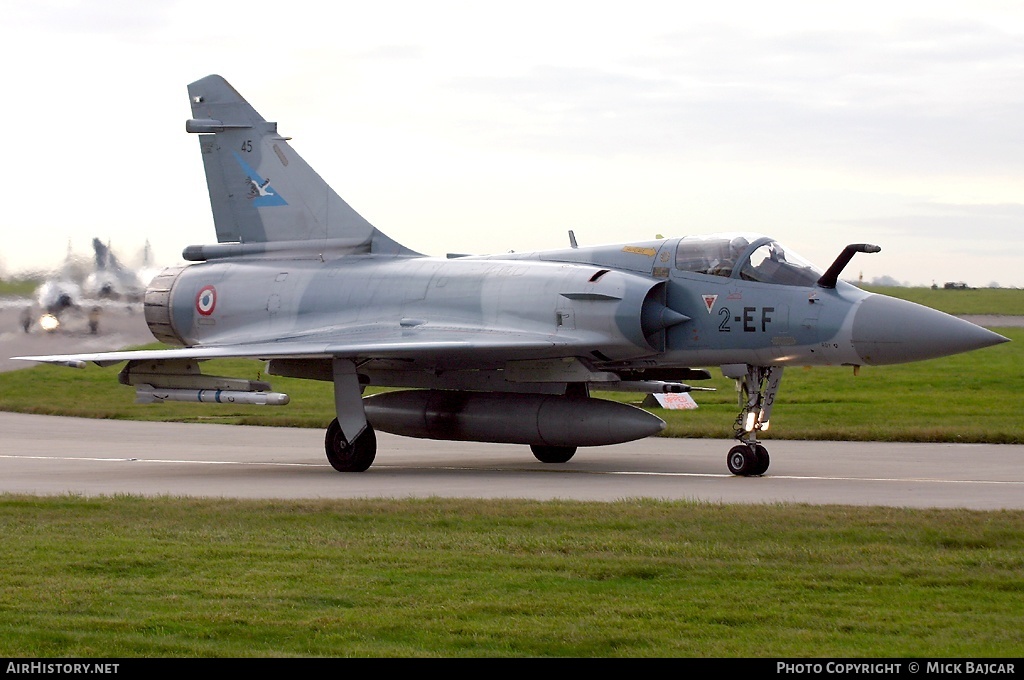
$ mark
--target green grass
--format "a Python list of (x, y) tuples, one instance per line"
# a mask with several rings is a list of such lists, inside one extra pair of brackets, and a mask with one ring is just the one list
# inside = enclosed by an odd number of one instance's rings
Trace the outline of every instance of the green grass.
[(920, 287), (892, 287), (864, 286), (865, 290), (904, 299), (955, 315), (1008, 315), (1019, 316), (1024, 315), (1024, 289), (994, 288), (958, 290), (952, 289)]
[[(787, 368), (766, 438), (1024, 443), (1024, 419), (1016, 400), (1024, 390), (1024, 328), (998, 329), (1013, 341), (982, 350), (936, 360), (896, 366), (864, 367), (855, 378), (851, 368)], [(100, 418), (313, 427), (325, 427), (333, 417), (333, 395), (330, 383), (271, 377), (273, 388), (291, 395), (291, 403), (283, 407), (175, 403), (144, 405), (134, 404), (134, 389), (117, 383), (118, 366), (105, 368), (90, 365), (83, 370), (44, 366), (0, 374), (0, 410)], [(692, 393), (700, 408), (692, 411), (652, 410), (668, 422), (666, 436), (730, 438), (738, 407), (734, 383), (713, 370), (714, 379), (698, 385), (715, 387), (718, 391)], [(204, 363), (204, 373), (261, 379), (262, 362), (244, 360), (219, 360)], [(594, 393), (598, 396), (638, 404), (645, 395), (632, 393)]]
[(18, 279), (4, 280), (0, 279), (0, 297), (7, 296), (30, 298), (41, 282), (33, 279)]
[(276, 656), (441, 657), (1019, 657), (1024, 654), (1024, 513), (797, 506), (731, 506), (643, 500), (609, 503), (447, 500), (264, 501), (0, 496), (0, 534), (5, 550), (0, 566), (0, 654), (7, 657), (243, 657)]

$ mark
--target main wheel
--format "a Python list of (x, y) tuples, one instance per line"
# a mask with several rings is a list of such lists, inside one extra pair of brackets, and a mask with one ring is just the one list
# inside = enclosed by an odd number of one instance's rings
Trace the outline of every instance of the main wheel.
[(747, 445), (742, 444), (733, 447), (729, 452), (727, 458), (727, 464), (729, 469), (734, 475), (743, 476), (749, 476), (753, 474), (759, 474), (754, 471), (758, 466), (758, 458), (755, 452)]
[(531, 445), (531, 449), (534, 455), (540, 462), (547, 463), (564, 463), (570, 460), (577, 450), (577, 447), (567, 447), (536, 445)]
[(328, 461), (338, 472), (362, 472), (369, 468), (374, 461), (376, 449), (376, 439), (374, 430), (368, 423), (363, 432), (350, 444), (346, 442), (336, 417), (326, 429), (325, 446)]

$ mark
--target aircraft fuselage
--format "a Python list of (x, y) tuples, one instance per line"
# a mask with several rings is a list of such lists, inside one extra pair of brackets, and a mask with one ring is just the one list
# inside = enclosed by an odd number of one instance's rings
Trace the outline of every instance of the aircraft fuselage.
[[(368, 339), (399, 328), (406, 338), (454, 328), (473, 328), (496, 334), (528, 331), (550, 339), (550, 357), (565, 356), (564, 343), (571, 339), (586, 360), (597, 365), (657, 362), (659, 366), (738, 364), (775, 365), (825, 365), (865, 363), (854, 351), (851, 336), (853, 311), (868, 294), (846, 284), (828, 290), (707, 276), (656, 265), (659, 251), (670, 252), (679, 239), (668, 239), (650, 244), (572, 250), (573, 261), (557, 261), (550, 253), (445, 259), (424, 257), (309, 259), (239, 259), (198, 263), (173, 272), (169, 293), (148, 295), (147, 319), (166, 313), (171, 331), (154, 329), (159, 338), (190, 346), (325, 337), (336, 328), (358, 326)], [(616, 253), (628, 264), (611, 269)], [(494, 358), (497, 365), (512, 357), (504, 353)]]

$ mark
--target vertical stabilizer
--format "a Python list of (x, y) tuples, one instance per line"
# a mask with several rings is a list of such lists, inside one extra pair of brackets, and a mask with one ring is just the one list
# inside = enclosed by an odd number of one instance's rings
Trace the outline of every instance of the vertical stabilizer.
[(388, 254), (414, 254), (377, 230), (342, 199), (289, 145), (287, 139), (278, 134), (276, 123), (266, 121), (228, 82), (218, 75), (210, 75), (188, 85), (193, 118), (186, 122), (187, 132), (198, 133), (218, 242), (233, 243), (310, 242), (310, 248), (335, 246), (358, 251)]
[(94, 248), (95, 268), (98, 271), (102, 271), (106, 270), (108, 261), (108, 248), (99, 239), (94, 237), (92, 243)]

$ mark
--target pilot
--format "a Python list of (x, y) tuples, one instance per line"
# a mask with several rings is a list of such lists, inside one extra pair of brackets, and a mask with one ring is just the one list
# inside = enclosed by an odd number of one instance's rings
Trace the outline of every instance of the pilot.
[(733, 238), (730, 245), (731, 256), (734, 262), (739, 260), (749, 245), (749, 241), (745, 238), (741, 236)]
[(728, 277), (731, 275), (736, 263), (743, 254), (750, 242), (743, 237), (735, 237), (730, 242), (728, 247), (729, 251), (728, 255), (722, 259), (717, 261), (708, 269), (708, 273), (719, 276)]

